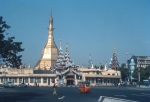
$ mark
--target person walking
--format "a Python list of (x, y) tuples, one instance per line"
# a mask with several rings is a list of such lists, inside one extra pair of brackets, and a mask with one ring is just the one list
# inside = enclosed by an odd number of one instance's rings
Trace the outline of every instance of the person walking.
[(54, 82), (53, 91), (53, 95), (57, 95), (55, 83)]

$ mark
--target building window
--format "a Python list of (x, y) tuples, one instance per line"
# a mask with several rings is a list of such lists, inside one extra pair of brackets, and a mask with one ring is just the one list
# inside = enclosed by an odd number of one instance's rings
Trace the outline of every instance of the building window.
[(51, 78), (51, 82), (54, 83), (55, 83), (55, 78)]
[(9, 78), (9, 81), (13, 82), (13, 78)]
[(94, 78), (92, 78), (92, 83), (94, 83)]
[(43, 78), (43, 83), (47, 83), (47, 78)]
[(110, 83), (110, 80), (108, 78), (107, 83)]
[(101, 79), (97, 78), (96, 79), (96, 83), (99, 83), (99, 80)]
[(1, 78), (1, 82), (3, 83), (4, 82), (4, 78)]
[(22, 78), (19, 78), (19, 83), (21, 83), (22, 82)]
[(34, 83), (34, 78), (30, 78), (30, 83)]
[(27, 83), (28, 83), (28, 78), (24, 78), (24, 82)]
[(104, 83), (106, 83), (106, 79), (104, 79)]
[(41, 78), (37, 78), (37, 83), (41, 83)]
[(14, 83), (17, 83), (17, 78), (15, 76), (14, 81)]

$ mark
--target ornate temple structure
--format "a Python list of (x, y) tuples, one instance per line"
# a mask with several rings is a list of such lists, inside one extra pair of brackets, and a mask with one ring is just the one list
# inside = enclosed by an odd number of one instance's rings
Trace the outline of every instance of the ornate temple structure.
[(61, 83), (65, 83), (67, 85), (77, 85), (78, 82), (82, 75), (82, 73), (81, 73), (77, 70), (78, 68), (78, 66), (74, 64), (72, 60), (71, 59), (69, 52), (68, 45), (68, 41), (66, 44), (66, 50), (65, 55), (63, 55), (62, 48), (62, 42), (60, 39), (60, 47), (57, 60), (55, 66), (54, 64), (52, 71), (53, 69), (54, 74), (55, 72), (57, 76), (57, 79), (58, 83), (63, 84)]
[(112, 57), (110, 68), (117, 71), (119, 67), (119, 63), (117, 59), (116, 50), (114, 47), (113, 59)]
[(56, 63), (57, 58), (58, 54), (58, 50), (54, 40), (53, 33), (54, 28), (53, 27), (53, 18), (51, 15), (49, 22), (49, 29), (48, 36), (48, 40), (42, 52), (41, 58), (40, 59), (37, 63), (36, 65), (36, 69), (45, 70), (46, 69), (50, 69), (50, 67)]

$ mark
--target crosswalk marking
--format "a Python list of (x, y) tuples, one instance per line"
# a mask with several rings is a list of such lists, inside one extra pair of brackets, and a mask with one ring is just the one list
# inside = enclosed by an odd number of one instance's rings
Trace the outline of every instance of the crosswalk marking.
[(128, 100), (124, 99), (118, 98), (103, 96), (100, 96), (99, 100), (97, 101), (100, 102), (139, 102), (137, 101)]
[(138, 94), (130, 94), (136, 96), (141, 96), (150, 97), (150, 95)]
[(125, 95), (113, 95), (115, 96), (126, 97), (128, 96)]
[(146, 95), (150, 95), (150, 94), (144, 93), (140, 93)]

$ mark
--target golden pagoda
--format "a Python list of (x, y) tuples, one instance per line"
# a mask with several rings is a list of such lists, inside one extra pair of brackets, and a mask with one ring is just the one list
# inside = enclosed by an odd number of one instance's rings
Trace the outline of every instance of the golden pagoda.
[(53, 27), (53, 19), (52, 14), (49, 21), (49, 26), (48, 31), (49, 29), (48, 36), (48, 40), (42, 52), (41, 58), (40, 59), (37, 63), (36, 65), (36, 69), (45, 70), (49, 70), (54, 63), (55, 65), (57, 58), (58, 54), (58, 50), (56, 45), (54, 41), (53, 32), (54, 28)]

